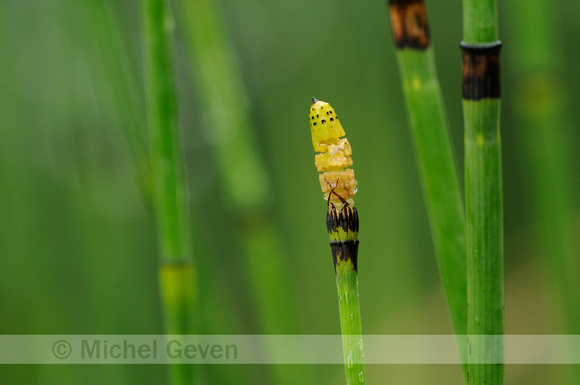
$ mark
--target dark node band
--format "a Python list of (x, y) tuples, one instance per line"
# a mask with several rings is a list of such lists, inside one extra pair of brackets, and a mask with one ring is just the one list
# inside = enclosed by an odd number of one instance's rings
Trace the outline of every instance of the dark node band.
[(358, 259), (358, 250), (359, 240), (349, 240), (345, 241), (332, 242), (330, 243), (335, 273), (336, 275), (336, 269), (338, 261), (345, 262), (352, 261), (355, 271), (357, 271)]
[(501, 98), (500, 73), (500, 58), (501, 40), (496, 42), (484, 44), (469, 44), (461, 41), (463, 85), (462, 90), (463, 99), (468, 100), (479, 100), (485, 98)]
[(329, 208), (326, 219), (327, 230), (329, 233), (338, 231), (339, 227), (346, 232), (358, 232), (359, 228), (359, 220), (358, 213), (356, 207), (344, 206), (340, 211), (332, 207)]
[(420, 50), (426, 49), (430, 44), (430, 35), (426, 10), (424, 0), (389, 0), (389, 10), (392, 32), (395, 43), (398, 48), (408, 48)]

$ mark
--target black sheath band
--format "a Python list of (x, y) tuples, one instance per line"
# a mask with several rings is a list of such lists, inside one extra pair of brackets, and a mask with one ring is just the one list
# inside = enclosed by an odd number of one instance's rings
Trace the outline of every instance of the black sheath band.
[(359, 240), (348, 240), (344, 241), (332, 242), (330, 243), (335, 273), (336, 275), (336, 268), (338, 262), (348, 262), (349, 258), (352, 261), (355, 271), (357, 271), (358, 257), (358, 250)]
[(392, 31), (395, 44), (399, 49), (408, 48), (420, 50), (426, 49), (430, 44), (430, 35), (427, 15), (424, 0), (389, 0), (389, 11)]
[(468, 100), (479, 100), (485, 98), (501, 98), (500, 75), (500, 58), (501, 40), (496, 42), (485, 44), (469, 44), (461, 41), (463, 82), (462, 91), (463, 99)]

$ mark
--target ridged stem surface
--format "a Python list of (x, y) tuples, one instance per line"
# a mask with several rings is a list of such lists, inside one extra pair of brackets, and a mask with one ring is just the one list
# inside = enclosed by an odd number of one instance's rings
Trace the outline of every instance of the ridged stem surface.
[(504, 383), (503, 339), (491, 336), (504, 334), (503, 265), (503, 210), (500, 117), (500, 50), (501, 44), (498, 40), (496, 0), (463, 0), (463, 41), (461, 46), (463, 62), (463, 111), (465, 126), (465, 209), (467, 228), (467, 285), (468, 383), (478, 385), (500, 385)]
[(366, 374), (363, 361), (364, 359), (364, 349), (360, 315), (358, 281), (358, 276), (357, 272), (350, 263), (341, 263), (337, 265), (336, 279), (339, 301), (339, 307), (341, 327), (347, 384), (352, 385), (361, 385), (366, 384)]
[(466, 305), (465, 217), (457, 167), (451, 142), (445, 110), (438, 81), (436, 77), (432, 48), (422, 51), (406, 49), (397, 51), (409, 121), (424, 194), (429, 217), (432, 236), (455, 331), (459, 335), (465, 335), (467, 330)]
[[(467, 234), (468, 320), (468, 372), (469, 384), (503, 384), (503, 365), (498, 364), (503, 358), (503, 346), (500, 339), (484, 337), (504, 334), (503, 317), (503, 222), (500, 137), (499, 132), (499, 101), (491, 98), (478, 101), (464, 101), (465, 133), (465, 166)], [(494, 364), (480, 364), (486, 362), (494, 362)]]
[(504, 383), (503, 348), (502, 339), (483, 337), (504, 334), (503, 265), (503, 211), (500, 121), (500, 71), (498, 31), (497, 0), (463, 0), (463, 102), (465, 133), (465, 171), (467, 262), (468, 339), (468, 383), (476, 385), (499, 385)]
[[(467, 295), (464, 203), (443, 99), (437, 76), (426, 8), (423, 0), (390, 0), (388, 5), (392, 32), (400, 71), (408, 118), (412, 136), (436, 254), (441, 275), (455, 332), (459, 335), (465, 335), (467, 331)], [(462, 337), (460, 344), (464, 362), (466, 362), (464, 341)]]

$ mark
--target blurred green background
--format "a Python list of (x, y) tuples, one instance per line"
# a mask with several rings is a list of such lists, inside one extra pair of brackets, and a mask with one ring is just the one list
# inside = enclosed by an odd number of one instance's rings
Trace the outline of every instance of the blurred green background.
[[(138, 1), (109, 1), (1, 0), (0, 13), (0, 334), (162, 334), (157, 284), (157, 248), (142, 149), (148, 147)], [(303, 334), (340, 334), (335, 283), (325, 224), (325, 202), (319, 189), (307, 116), (312, 96), (333, 104), (353, 146), (354, 169), (360, 187), (356, 199), (360, 220), (359, 279), (364, 334), (447, 334), (452, 332), (438, 272), (406, 118), (385, 2), (220, 0), (219, 5), (246, 92), (246, 105), (254, 124), (259, 153), (271, 182), (272, 222), (279, 233), (285, 271), (300, 322), (293, 330)], [(503, 85), (502, 134), (504, 169), (506, 334), (564, 334), (579, 319), (563, 312), (556, 280), (551, 279), (538, 242), (529, 152), (525, 145), (527, 108), (536, 108), (550, 92), (533, 94), (534, 103), (522, 103), (523, 88), (534, 79), (536, 69), (547, 77), (562, 117), (553, 132), (572, 145), (579, 143), (577, 103), (580, 97), (580, 53), (577, 49), (579, 2), (551, 1), (551, 12), (538, 14), (550, 22), (549, 53), (524, 42), (534, 31), (535, 25), (521, 20), (531, 8), (521, 1), (500, 4)], [(204, 108), (181, 26), (176, 19), (174, 46), (180, 106), (180, 121), (190, 202), (198, 282), (200, 332), (210, 334), (264, 334), (235, 229), (242, 225), (229, 208), (214, 160), (210, 120)], [(462, 32), (460, 3), (427, 1), (432, 37), (460, 170), (463, 164), (460, 50)], [(7, 384), (166, 384), (166, 368), (160, 365), (94, 366), (0, 366), (0, 381)], [(370, 384), (459, 384), (464, 380), (459, 366), (372, 365), (366, 369)], [(201, 368), (206, 384), (274, 384), (268, 366), (216, 366)], [(566, 383), (571, 367), (547, 366), (507, 366), (505, 382), (533, 384)], [(340, 365), (291, 368), (308, 375), (312, 384), (344, 384), (344, 371)], [(576, 198), (580, 173), (575, 155), (568, 160), (571, 197)], [(580, 215), (577, 198), (572, 200), (570, 231), (578, 233)], [(262, 260), (264, 273), (278, 256)]]

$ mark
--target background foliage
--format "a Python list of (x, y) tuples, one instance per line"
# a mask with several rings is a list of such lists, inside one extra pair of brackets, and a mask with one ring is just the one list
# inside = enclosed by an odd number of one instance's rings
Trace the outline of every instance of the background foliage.
[[(139, 155), (147, 145), (138, 6), (136, 1), (56, 0), (0, 1), (0, 334), (161, 334), (155, 233), (143, 160)], [(340, 334), (333, 268), (324, 224), (325, 208), (317, 182), (307, 116), (312, 95), (333, 104), (351, 141), (358, 183), (357, 206), (361, 219), (359, 272), (364, 334), (448, 334), (451, 328), (437, 269), (403, 103), (385, 2), (310, 1), (220, 0), (220, 6), (247, 93), (247, 105), (255, 125), (260, 154), (273, 185), (272, 199), (277, 229), (282, 235), (292, 292), (299, 309), (300, 334)], [(231, 236), (239, 224), (229, 209), (213, 161), (207, 114), (202, 110), (180, 25), (175, 25), (175, 42), (182, 136), (192, 215), (203, 333), (217, 334), (260, 334), (255, 306), (237, 239)], [(521, 52), (535, 52), (533, 47), (514, 47), (514, 37), (533, 25), (513, 24), (513, 16), (527, 9), (516, 2), (508, 7), (500, 2), (503, 78), (502, 138), (504, 166), (506, 334), (556, 334), (565, 333), (555, 283), (546, 275), (531, 208), (535, 191), (529, 188), (528, 157), (522, 147), (526, 129), (516, 112), (522, 95), (516, 90), (531, 79), (521, 78)], [(459, 166), (463, 170), (460, 50), (462, 10), (454, 3), (429, 1), (428, 6), (439, 74), (446, 102)], [(580, 96), (579, 53), (572, 48), (578, 35), (578, 2), (551, 1), (554, 12), (553, 48), (563, 60), (557, 61), (549, 73), (562, 89), (558, 102), (567, 115), (567, 123), (554, 129), (575, 144), (580, 140), (572, 122), (580, 120), (578, 109), (572, 108)], [(65, 383), (165, 383), (164, 366), (108, 366), (0, 366), (0, 379), (6, 383), (32, 384)], [(371, 366), (366, 369), (370, 383), (462, 383), (461, 369), (454, 366)], [(267, 366), (215, 366), (206, 368), (207, 383), (270, 384)], [(563, 366), (507, 366), (506, 383), (563, 383), (570, 369)], [(336, 365), (295, 369), (311, 371), (313, 383), (343, 383), (343, 367)], [(578, 161), (571, 162), (573, 192), (578, 192)], [(574, 226), (579, 227), (578, 198), (574, 193)], [(129, 140), (128, 132), (140, 132), (142, 142)], [(112, 55), (112, 47), (117, 47), (122, 55)]]

